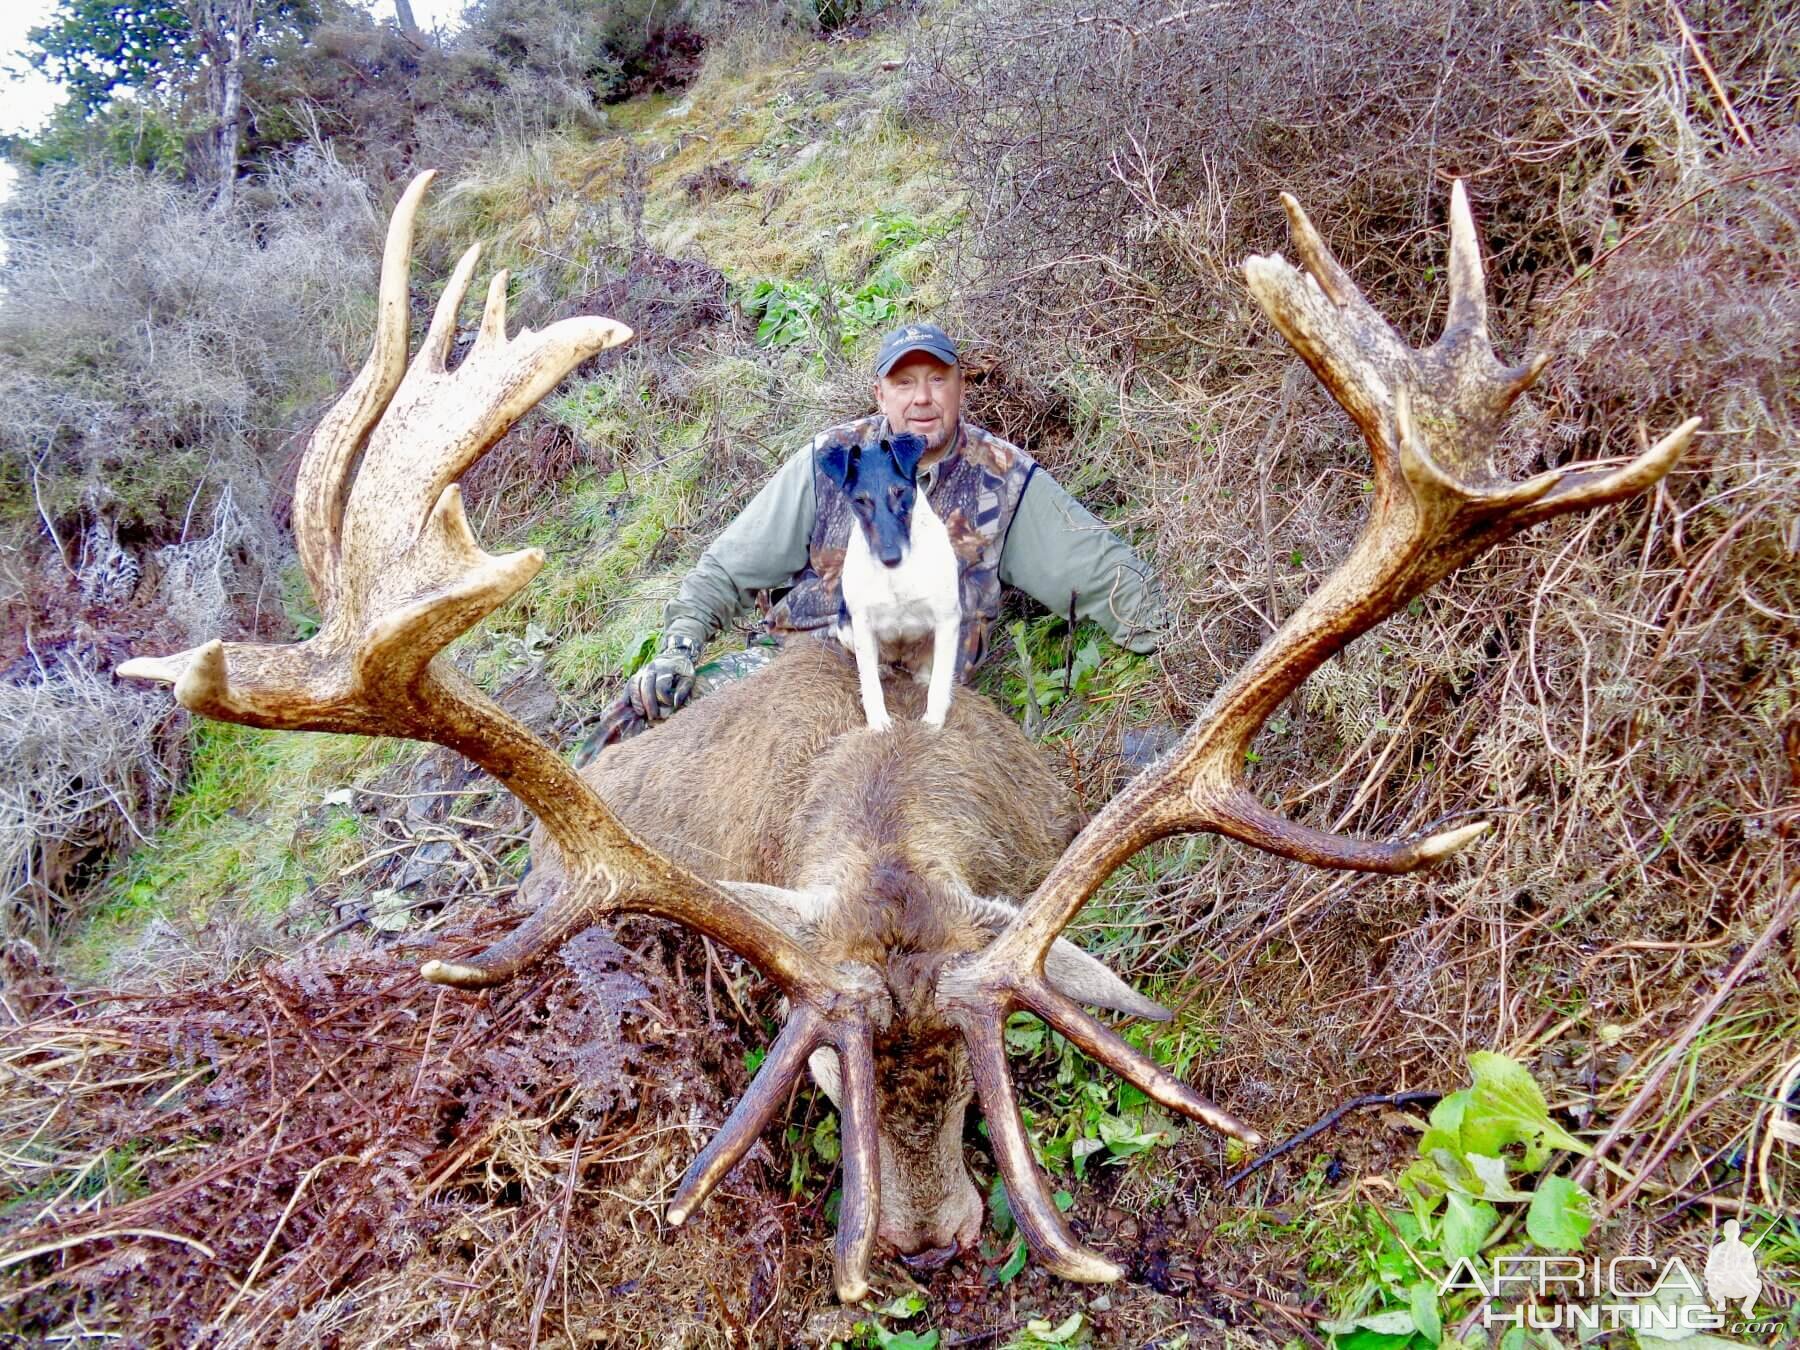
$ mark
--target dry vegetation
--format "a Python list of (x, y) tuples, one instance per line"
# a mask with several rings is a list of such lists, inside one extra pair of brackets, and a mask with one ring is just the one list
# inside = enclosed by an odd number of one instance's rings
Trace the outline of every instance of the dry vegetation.
[[(738, 30), (684, 95), (612, 108), (608, 125), (518, 125), (503, 146), (477, 153), (427, 232), (433, 248), (495, 237), (526, 320), (599, 305), (653, 339), (581, 375), (479, 470), (477, 528), (549, 546), (547, 574), (466, 653), (491, 684), (538, 663), (567, 694), (608, 690), (687, 562), (805, 427), (857, 408), (860, 304), (879, 277), (974, 338), (979, 410), (1135, 535), (1179, 605), (1177, 630), (1151, 667), (1119, 659), (1039, 723), (1091, 805), (1124, 781), (1126, 739), (1185, 719), (1341, 556), (1363, 514), (1364, 468), (1349, 425), (1245, 300), (1238, 263), (1286, 244), (1276, 193), (1293, 191), (1382, 310), (1422, 342), (1441, 308), (1445, 182), (1465, 176), (1490, 250), (1499, 348), (1558, 353), (1500, 451), (1504, 473), (1629, 452), (1689, 412), (1707, 419), (1697, 446), (1649, 499), (1532, 533), (1450, 581), (1319, 672), (1258, 742), (1253, 782), (1308, 824), (1392, 836), (1479, 811), (1498, 822), (1493, 839), (1427, 878), (1318, 874), (1218, 840), (1152, 849), (1091, 911), (1086, 938), (1183, 1010), (1182, 1030), (1209, 1046), (1195, 1081), (1275, 1138), (1361, 1093), (1456, 1087), (1468, 1050), (1501, 1048), (1532, 1065), (1559, 1118), (1605, 1154), (1584, 1172), (1605, 1217), (1589, 1250), (1703, 1257), (1715, 1216), (1766, 1229), (1765, 1294), (1794, 1331), (1800, 991), (1790, 924), (1800, 900), (1800, 138), (1800, 45), (1779, 5), (1163, 5), (969, 0), (825, 44)], [(51, 952), (14, 943), (5, 1003), (0, 1332), (114, 1331), (140, 1343), (803, 1344), (851, 1334), (827, 1309), (830, 1158), (811, 1096), (695, 1227), (666, 1235), (659, 1200), (741, 1086), (777, 1010), (737, 962), (648, 922), (585, 937), (518, 987), (478, 999), (438, 995), (408, 973), (420, 948), (502, 925), (508, 841), (486, 799), (447, 797), (365, 873), (324, 879), (335, 909), (300, 911), (306, 943), (283, 960), (112, 992), (69, 989)], [(161, 802), (180, 738), (72, 666), (62, 693), (54, 653), (110, 659), (184, 603), (207, 623), (281, 623), (263, 587), (291, 415), (349, 367), (343, 344), (365, 324), (369, 197), (315, 159), (269, 184), (292, 233), (231, 236), (152, 180), (70, 178), (17, 209), (68, 216), (9, 264), (0, 327), (8, 416), (9, 586), (65, 569), (121, 597), (62, 583), (54, 643), (39, 620), (9, 673), (0, 846), (14, 892), (10, 934), (52, 935), (73, 838), (114, 847)], [(1095, 1345), (1320, 1343), (1316, 1324), (1353, 1291), (1413, 1133), (1366, 1112), (1230, 1190), (1218, 1145), (1199, 1132), (1070, 1185), (1092, 1241), (1131, 1262), (1131, 1282), (1105, 1296), (964, 1259), (924, 1284), (932, 1326), (991, 1345), (1081, 1309)], [(760, 279), (839, 300), (796, 348), (760, 344), (736, 303)], [(162, 238), (174, 283), (131, 271), (76, 207), (101, 192)], [(99, 509), (120, 465), (167, 477), (158, 520)], [(427, 923), (395, 938), (363, 928), (377, 886), (415, 897)], [(1045, 1130), (1068, 1105), (1052, 1056), (1022, 1071)], [(257, 344), (302, 305), (318, 315), (303, 351)], [(23, 280), (70, 299), (46, 325), (18, 305)], [(1040, 622), (1025, 645), (1056, 666), (1063, 635)], [(402, 875), (428, 845), (463, 870)], [(211, 279), (205, 258), (223, 256), (258, 295)], [(983, 690), (1022, 700), (1017, 670), (994, 668)], [(429, 776), (382, 780), (394, 791), (464, 789)]]

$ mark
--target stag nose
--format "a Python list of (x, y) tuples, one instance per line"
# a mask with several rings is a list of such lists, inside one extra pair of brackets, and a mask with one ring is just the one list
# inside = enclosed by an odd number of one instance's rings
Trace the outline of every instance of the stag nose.
[(956, 1256), (961, 1249), (960, 1241), (954, 1240), (947, 1245), (919, 1252), (905, 1254), (900, 1258), (909, 1268), (919, 1271), (931, 1271), (940, 1268)]

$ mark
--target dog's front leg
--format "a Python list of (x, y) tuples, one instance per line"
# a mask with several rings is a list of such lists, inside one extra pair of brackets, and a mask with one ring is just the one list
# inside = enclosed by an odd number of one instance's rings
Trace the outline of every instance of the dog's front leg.
[(924, 723), (932, 727), (942, 727), (947, 716), (952, 697), (958, 662), (957, 658), (960, 641), (960, 610), (954, 610), (938, 618), (934, 633), (931, 670)]
[(891, 727), (891, 720), (887, 712), (880, 680), (880, 654), (872, 623), (864, 619), (852, 618), (852, 627), (854, 644), (862, 701), (870, 730), (885, 731)]

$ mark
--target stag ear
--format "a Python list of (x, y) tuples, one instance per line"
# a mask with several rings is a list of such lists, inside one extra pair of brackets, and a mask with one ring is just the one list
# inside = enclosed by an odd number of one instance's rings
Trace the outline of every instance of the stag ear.
[[(1101, 961), (1066, 939), (1059, 938), (1053, 943), (1045, 958), (1045, 977), (1056, 991), (1083, 1005), (1124, 1013), (1143, 1020), (1163, 1022), (1173, 1020), (1171, 1012), (1139, 993)], [(969, 896), (974, 919), (997, 935), (1017, 913), (1014, 905), (1000, 899)]]
[(762, 917), (797, 941), (810, 944), (834, 898), (827, 892), (800, 890), (748, 882), (732, 882), (733, 891), (756, 902)]
[(817, 464), (827, 477), (841, 489), (848, 493), (860, 458), (861, 446), (854, 444), (850, 445), (830, 444), (817, 452)]
[(1171, 1012), (1139, 993), (1101, 961), (1067, 940), (1058, 938), (1045, 957), (1045, 977), (1053, 988), (1078, 1003), (1124, 1013), (1143, 1020), (1166, 1022), (1172, 1020)]
[(887, 448), (899, 474), (909, 480), (915, 477), (917, 468), (926, 448), (925, 439), (911, 434), (903, 434), (887, 443)]

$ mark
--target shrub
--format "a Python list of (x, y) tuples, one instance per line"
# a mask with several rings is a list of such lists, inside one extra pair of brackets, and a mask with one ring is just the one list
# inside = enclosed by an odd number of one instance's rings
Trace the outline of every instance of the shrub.
[[(311, 156), (264, 180), (264, 206), (249, 217), (211, 212), (202, 196), (171, 182), (132, 171), (54, 166), (22, 179), (3, 216), (8, 243), (0, 305), (0, 428), (13, 469), (5, 509), (16, 516), (23, 493), (31, 511), (53, 519), (98, 514), (154, 532), (179, 530), (197, 483), (213, 498), (230, 485), (244, 509), (266, 508), (284, 423), (299, 402), (327, 392), (361, 340), (349, 325), (365, 285), (363, 253), (375, 237), (376, 219), (364, 189), (327, 157)], [(29, 465), (30, 484), (20, 482), (19, 465)]]
[(0, 682), (0, 901), (0, 944), (21, 937), (41, 945), (58, 925), (67, 896), (82, 889), (117, 846), (146, 835), (167, 799), (186, 716), (157, 693), (132, 691), (71, 661), (46, 664), (35, 681), (18, 684)]

